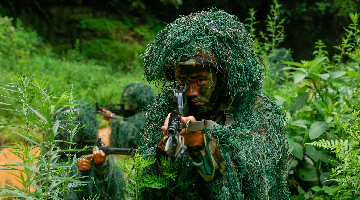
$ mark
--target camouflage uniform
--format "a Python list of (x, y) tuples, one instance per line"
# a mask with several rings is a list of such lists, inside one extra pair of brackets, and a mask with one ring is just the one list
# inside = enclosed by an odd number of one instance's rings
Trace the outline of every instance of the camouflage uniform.
[[(270, 99), (260, 91), (263, 77), (264, 67), (253, 50), (250, 38), (243, 25), (235, 17), (221, 10), (213, 9), (209, 11), (203, 11), (179, 18), (159, 33), (156, 38), (149, 46), (144, 55), (144, 69), (145, 77), (150, 81), (162, 82), (166, 80), (174, 80), (173, 66), (183, 62), (184, 56), (189, 58), (185, 63), (192, 60), (207, 65), (216, 67), (218, 76), (222, 76), (222, 80), (226, 85), (226, 90), (213, 91), (217, 97), (212, 106), (212, 115), (207, 119), (215, 122), (220, 125), (204, 131), (204, 143), (193, 148), (189, 147), (185, 156), (178, 161), (177, 180), (171, 183), (172, 190), (169, 194), (169, 188), (159, 189), (148, 188), (142, 195), (149, 199), (165, 198), (180, 199), (289, 199), (289, 193), (285, 179), (287, 162), (287, 152), (286, 133), (284, 125), (284, 116), (280, 108)], [(158, 95), (154, 103), (149, 107), (147, 115), (148, 120), (139, 150), (146, 157), (159, 157), (165, 155), (158, 145), (161, 140), (163, 133), (161, 129), (167, 116), (171, 111), (171, 100), (173, 87), (171, 83)], [(148, 168), (145, 174), (161, 174), (158, 170), (164, 168), (157, 163)], [(218, 60), (214, 62), (209, 59), (202, 59), (193, 54), (199, 51), (206, 52), (201, 55), (210, 55)], [(190, 115), (197, 114), (190, 111)]]
[[(80, 171), (77, 164), (72, 167), (71, 172), (68, 176), (82, 177), (81, 181), (89, 181), (86, 185), (74, 188), (70, 188), (70, 191), (65, 199), (72, 200), (81, 200), (96, 197), (103, 199), (111, 200), (124, 199), (124, 194), (125, 184), (122, 170), (117, 165), (113, 156), (108, 155), (102, 164), (96, 164), (93, 160), (90, 170)], [(75, 119), (69, 118), (69, 109), (66, 109), (60, 112), (56, 115), (56, 119), (60, 120), (59, 130), (63, 129), (56, 135), (55, 140), (70, 141), (70, 135), (67, 129), (77, 125), (78, 127), (73, 139), (74, 144), (78, 138), (85, 140), (97, 140), (98, 128), (99, 123), (94, 109), (87, 103), (81, 103), (75, 107), (74, 110)], [(57, 146), (62, 149), (68, 149), (68, 143), (57, 143)], [(60, 162), (67, 162), (68, 158), (64, 153), (59, 159)], [(72, 149), (81, 149), (80, 145), (72, 146)], [(89, 145), (96, 145), (95, 144), (87, 144)]]
[(132, 147), (136, 148), (139, 144), (140, 134), (144, 132), (144, 128), (146, 121), (145, 114), (143, 110), (148, 105), (154, 100), (155, 96), (152, 88), (148, 85), (140, 81), (136, 81), (128, 84), (124, 87), (122, 97), (122, 102), (129, 106), (130, 105), (134, 106), (136, 114), (126, 119), (118, 118), (111, 118), (111, 135), (110, 144), (115, 147), (129, 148)]

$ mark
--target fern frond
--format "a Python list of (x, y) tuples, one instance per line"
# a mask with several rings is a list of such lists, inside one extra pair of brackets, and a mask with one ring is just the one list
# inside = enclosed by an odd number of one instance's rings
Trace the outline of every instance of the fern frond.
[(313, 143), (306, 143), (313, 146), (322, 148), (334, 150), (337, 149), (341, 149), (345, 151), (349, 151), (348, 150), (350, 146), (348, 140), (341, 140), (343, 139), (337, 140), (328, 140), (322, 139), (322, 140), (311, 142)]

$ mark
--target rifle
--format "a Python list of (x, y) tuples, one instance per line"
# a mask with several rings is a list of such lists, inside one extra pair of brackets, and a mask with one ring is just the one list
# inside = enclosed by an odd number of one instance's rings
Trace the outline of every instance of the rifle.
[(72, 154), (76, 154), (77, 157), (80, 157), (84, 155), (92, 154), (93, 152), (93, 148), (94, 146), (87, 144), (94, 144), (95, 142), (95, 146), (96, 146), (105, 153), (105, 155), (113, 154), (130, 155), (132, 155), (131, 154), (133, 150), (130, 148), (114, 148), (107, 146), (103, 146), (104, 144), (101, 140), (101, 138), (97, 138), (96, 140), (82, 140), (80, 144), (80, 146), (81, 146), (85, 147), (83, 149), (79, 149), (63, 150), (59, 152), (64, 152)]
[(165, 150), (168, 155), (174, 155), (176, 158), (175, 162), (180, 158), (187, 148), (187, 146), (183, 144), (183, 137), (179, 134), (182, 129), (186, 127), (181, 121), (181, 117), (187, 116), (188, 112), (187, 95), (186, 85), (178, 85), (175, 81), (175, 87), (171, 103), (172, 109), (168, 125), (168, 128), (166, 132), (168, 139), (166, 145)]
[[(100, 107), (98, 106), (98, 102), (96, 102), (95, 111), (96, 114), (98, 114), (109, 117), (114, 118), (112, 117), (122, 116), (125, 118), (135, 115), (135, 110), (125, 110), (124, 105), (125, 104), (109, 104), (105, 107)], [(108, 114), (102, 111), (102, 109), (108, 110), (112, 112), (114, 114)], [(119, 106), (120, 106), (120, 109), (117, 109), (114, 107)]]

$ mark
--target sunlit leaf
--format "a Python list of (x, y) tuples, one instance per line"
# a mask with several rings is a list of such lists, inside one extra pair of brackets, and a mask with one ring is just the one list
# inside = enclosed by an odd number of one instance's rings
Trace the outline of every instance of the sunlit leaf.
[(314, 74), (324, 80), (329, 80), (327, 79), (331, 76), (327, 73), (323, 74)]
[(314, 122), (311, 126), (309, 130), (309, 136), (311, 140), (315, 139), (322, 135), (327, 129), (328, 127), (326, 122), (322, 121), (318, 121)]
[(293, 74), (294, 84), (296, 84), (300, 82), (305, 79), (305, 77), (308, 75), (302, 72), (296, 72)]
[(346, 74), (346, 72), (344, 71), (335, 71), (337, 72), (332, 72), (330, 75), (329, 80), (335, 79), (340, 77)]
[(307, 126), (304, 124), (311, 124), (311, 122), (306, 120), (298, 120), (293, 122), (290, 124), (297, 126), (307, 129)]
[[(315, 67), (320, 64), (320, 63), (326, 59), (328, 58), (326, 57), (321, 57), (316, 59), (312, 61), (309, 61), (307, 64), (307, 66), (308, 66), (310, 67), (309, 72), (310, 73), (314, 68)], [(315, 72), (316, 74), (316, 71)]]
[(43, 116), (37, 111), (30, 106), (28, 104), (28, 108), (32, 110), (44, 123), (47, 123), (47, 121), (45, 117)]
[[(281, 69), (283, 70), (290, 69), (305, 72), (303, 73), (307, 74), (309, 73), (305, 70), (307, 69), (302, 68), (305, 66), (301, 65), (302, 66), (298, 68), (294, 67), (285, 67)], [(286, 63), (282, 63), (284, 64), (288, 64), (288, 62), (284, 62)]]
[(285, 64), (297, 66), (297, 67), (302, 68), (305, 66), (301, 63), (289, 61), (286, 62), (281, 63), (284, 64)]
[(277, 105), (281, 105), (285, 100), (285, 99), (279, 96), (275, 95), (274, 96), (276, 99), (276, 103)]

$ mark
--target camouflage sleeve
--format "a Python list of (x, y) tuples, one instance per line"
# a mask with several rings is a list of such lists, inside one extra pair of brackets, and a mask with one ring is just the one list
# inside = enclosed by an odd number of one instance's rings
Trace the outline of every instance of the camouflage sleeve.
[(217, 178), (222, 176), (222, 175), (225, 170), (225, 162), (220, 151), (220, 149), (215, 140), (208, 137), (204, 135), (204, 143), (193, 148), (189, 147), (189, 158), (192, 163), (196, 168), (205, 181), (212, 181)]
[(111, 118), (110, 124), (111, 128), (110, 143), (110, 145), (116, 147), (120, 147), (122, 145), (123, 137), (123, 131), (121, 127), (125, 122), (123, 119), (119, 118)]
[(109, 164), (108, 157), (106, 157), (106, 159), (103, 163), (99, 164), (95, 164), (95, 171), (97, 175), (101, 178), (105, 178), (103, 177), (106, 176), (108, 174), (109, 170)]

